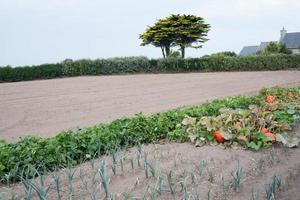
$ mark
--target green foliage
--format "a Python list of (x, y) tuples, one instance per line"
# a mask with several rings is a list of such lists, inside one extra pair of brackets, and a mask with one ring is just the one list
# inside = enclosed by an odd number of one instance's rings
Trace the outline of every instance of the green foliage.
[[(273, 89), (264, 89), (259, 96), (246, 96), (228, 97), (224, 99), (219, 99), (196, 106), (181, 108), (149, 116), (145, 116), (142, 114), (138, 114), (131, 118), (125, 118), (116, 120), (108, 124), (99, 124), (95, 126), (74, 131), (62, 132), (52, 138), (43, 138), (30, 136), (26, 137), (15, 143), (6, 143), (4, 140), (0, 141), (0, 178), (1, 182), (10, 181), (18, 181), (20, 176), (25, 174), (29, 178), (36, 175), (31, 169), (38, 169), (40, 174), (46, 170), (54, 171), (60, 168), (73, 166), (81, 163), (86, 160), (95, 158), (106, 153), (110, 154), (120, 147), (128, 147), (145, 143), (152, 143), (162, 139), (178, 140), (183, 142), (189, 140), (185, 132), (180, 129), (177, 125), (181, 123), (186, 116), (190, 116), (194, 118), (199, 118), (210, 116), (217, 116), (221, 114), (220, 109), (225, 107), (232, 109), (246, 109), (253, 104), (258, 104), (264, 100), (266, 94), (276, 94), (277, 99), (284, 102), (292, 101), (298, 101), (300, 92), (300, 88), (291, 88), (287, 89), (275, 88)], [(213, 139), (204, 129), (196, 133), (200, 134), (208, 135), (206, 139), (211, 140)], [(138, 147), (137, 158), (137, 165), (140, 166), (141, 151)], [(259, 135), (257, 139), (259, 142)]]
[[(291, 95), (290, 97), (281, 95), (277, 96), (269, 96), (273, 99), (278, 99), (271, 103), (266, 100), (254, 105), (250, 105), (249, 108), (243, 109), (239, 108), (235, 109), (223, 107), (219, 110), (219, 114), (216, 116), (203, 116), (200, 118), (186, 116), (178, 126), (182, 128), (185, 132), (190, 141), (198, 146), (204, 145), (206, 142), (210, 142), (214, 140), (215, 134), (219, 134), (226, 141), (224, 145), (228, 146), (238, 144), (258, 151), (262, 147), (270, 146), (273, 143), (280, 142), (289, 147), (294, 147), (298, 145), (300, 140), (292, 131), (291, 125), (292, 127), (300, 117), (300, 91), (294, 89), (294, 93), (285, 91), (284, 89), (276, 88), (273, 93), (278, 93), (280, 90)], [(184, 138), (178, 134), (177, 134), (176, 138)], [(264, 91), (260, 93), (266, 94), (271, 92)], [(290, 100), (292, 96), (294, 100)]]
[(170, 53), (169, 58), (180, 58), (180, 56), (181, 56), (179, 51), (175, 51), (171, 50)]
[(163, 19), (159, 19), (153, 26), (149, 26), (145, 31), (145, 32), (140, 35), (140, 39), (142, 39), (142, 46), (148, 45), (150, 44), (156, 47), (160, 47), (162, 49), (162, 53), (164, 57), (169, 57), (171, 52), (169, 47), (175, 46), (179, 46), (181, 51), (182, 58), (186, 57), (185, 56), (185, 48), (188, 47), (198, 48), (202, 47), (202, 43), (206, 42), (208, 40), (206, 37), (210, 27), (210, 25), (205, 23), (203, 18), (198, 16), (190, 15), (179, 15), (181, 14), (173, 15)]
[(270, 42), (266, 47), (266, 48), (261, 51), (257, 52), (257, 54), (265, 55), (278, 54), (292, 54), (292, 51), (289, 49), (287, 49), (286, 45), (276, 42)]
[(137, 57), (115, 58), (107, 59), (85, 60), (66, 60), (58, 64), (51, 64), (28, 67), (19, 67), (15, 68), (9, 67), (0, 67), (0, 82), (10, 82), (31, 80), (40, 79), (48, 79), (60, 77), (67, 77), (87, 75), (100, 75), (123, 74), (148, 73), (166, 73), (189, 72), (205, 72), (228, 71), (250, 71), (271, 70), (300, 69), (300, 55), (291, 55), (278, 54), (269, 56), (260, 55), (245, 57), (213, 56), (198, 58), (193, 58), (183, 59), (179, 58), (159, 59), (149, 59), (145, 57)]
[[(228, 51), (223, 51), (225, 52), (220, 52), (211, 54), (210, 56), (217, 57), (235, 57), (238, 55), (234, 52)], [(210, 57), (208, 56), (207, 56), (205, 57)]]

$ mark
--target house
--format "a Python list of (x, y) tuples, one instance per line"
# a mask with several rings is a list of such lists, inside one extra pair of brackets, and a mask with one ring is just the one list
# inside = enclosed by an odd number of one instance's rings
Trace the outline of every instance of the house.
[(239, 54), (241, 56), (247, 56), (256, 54), (257, 50), (259, 46), (247, 46), (243, 47), (243, 48)]
[(294, 54), (299, 53), (300, 53), (300, 32), (288, 33), (284, 28), (281, 30), (281, 34), (280, 41), (278, 41), (282, 44), (285, 44), (287, 48), (291, 50)]
[[(278, 42), (282, 44), (286, 45), (287, 49), (290, 49), (294, 54), (299, 53), (300, 53), (300, 32), (289, 33), (283, 28), (280, 32), (280, 38)], [(241, 56), (245, 56), (254, 55), (258, 52), (261, 51), (267, 47), (267, 46), (271, 41), (269, 42), (261, 42), (260, 45), (256, 46), (247, 46), (243, 47), (243, 48), (239, 54)], [(274, 40), (273, 42), (275, 42)]]

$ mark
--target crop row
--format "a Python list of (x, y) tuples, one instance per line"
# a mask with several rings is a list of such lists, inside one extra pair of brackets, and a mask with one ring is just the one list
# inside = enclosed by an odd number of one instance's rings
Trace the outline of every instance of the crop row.
[[(209, 116), (219, 116), (221, 108), (242, 109), (246, 109), (252, 104), (260, 105), (264, 103), (266, 94), (275, 96), (278, 101), (287, 102), (295, 101), (300, 103), (300, 88), (291, 88), (287, 89), (280, 88), (264, 89), (257, 96), (244, 96), (230, 97), (223, 99), (204, 103), (198, 106), (187, 107), (156, 114), (151, 116), (146, 116), (139, 114), (131, 118), (125, 118), (116, 120), (108, 124), (99, 124), (95, 126), (72, 131), (62, 132), (52, 138), (42, 138), (34, 136), (28, 136), (15, 143), (8, 143), (0, 140), (0, 177), (2, 181), (18, 181), (23, 172), (31, 168), (53, 170), (60, 168), (76, 165), (85, 161), (99, 156), (121, 147), (128, 147), (144, 143), (153, 143), (163, 139), (175, 140), (184, 142), (189, 140), (186, 133), (179, 128), (178, 126), (186, 116), (198, 118)], [(288, 111), (282, 111), (281, 120), (291, 125), (296, 122), (296, 118), (287, 114)]]
[(67, 59), (61, 63), (51, 64), (45, 64), (33, 66), (15, 67), (13, 68), (9, 66), (5, 67), (0, 67), (0, 82), (9, 82), (42, 79), (49, 79), (61, 77), (68, 77), (86, 75), (99, 75), (122, 74), (151, 73), (166, 73), (189, 72), (204, 72), (227, 71), (248, 71), (271, 70), (300, 69), (300, 55), (271, 55), (267, 56), (259, 55), (261, 56), (237, 57), (233, 57), (213, 56), (198, 58), (178, 59), (174, 58), (166, 59), (149, 59), (145, 57), (129, 57), (121, 58), (101, 59), (91, 60), (87, 59), (75, 60)]

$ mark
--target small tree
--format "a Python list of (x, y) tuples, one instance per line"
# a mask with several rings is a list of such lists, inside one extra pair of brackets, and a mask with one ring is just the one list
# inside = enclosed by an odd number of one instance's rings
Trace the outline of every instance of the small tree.
[(181, 53), (181, 57), (184, 58), (185, 56), (185, 47), (201, 48), (203, 43), (208, 40), (206, 37), (210, 27), (210, 25), (204, 23), (204, 18), (192, 15), (172, 15), (164, 19), (159, 19), (153, 26), (149, 26), (145, 31), (145, 32), (140, 35), (140, 39), (142, 39), (141, 45), (143, 46), (151, 44), (152, 45), (161, 48), (164, 57), (170, 57), (170, 48), (174, 46), (179, 46)]
[(266, 47), (266, 48), (261, 51), (257, 52), (257, 54), (267, 55), (274, 54), (292, 54), (292, 52), (289, 48), (288, 50), (285, 44), (283, 44), (275, 42), (270, 42)]

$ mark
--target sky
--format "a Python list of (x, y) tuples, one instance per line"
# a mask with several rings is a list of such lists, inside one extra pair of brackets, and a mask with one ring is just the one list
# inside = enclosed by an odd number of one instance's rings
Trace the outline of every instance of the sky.
[(10, 65), (14, 66), (35, 65), (45, 63), (54, 63), (59, 62), (67, 58), (74, 59), (88, 58), (93, 59), (100, 58), (134, 56), (146, 56), (152, 58), (162, 57), (160, 49), (151, 46), (141, 47), (140, 43), (139, 34), (158, 19), (166, 17), (172, 14), (192, 14), (203, 17), (212, 27), (208, 35), (209, 41), (205, 43), (201, 49), (187, 49), (186, 57), (196, 57), (222, 51), (234, 51), (238, 54), (244, 45), (257, 45), (262, 41), (275, 41), (279, 39), (282, 27), (286, 28), (288, 32), (300, 32), (300, 0), (150, 0), (70, 0), (0, 0), (0, 66)]

